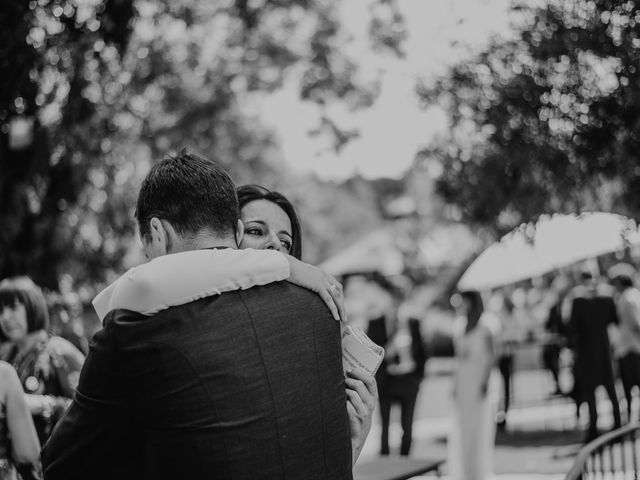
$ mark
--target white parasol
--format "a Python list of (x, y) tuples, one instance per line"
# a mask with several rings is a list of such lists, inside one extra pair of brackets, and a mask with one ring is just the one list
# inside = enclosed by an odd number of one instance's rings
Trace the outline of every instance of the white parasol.
[(518, 227), (484, 250), (468, 268), (458, 282), (458, 288), (462, 290), (487, 290), (542, 275), (553, 270), (608, 253), (619, 251), (630, 245), (637, 244), (639, 239), (637, 226), (634, 220), (616, 214), (599, 212), (591, 212), (578, 215), (542, 215), (535, 225), (525, 224)]

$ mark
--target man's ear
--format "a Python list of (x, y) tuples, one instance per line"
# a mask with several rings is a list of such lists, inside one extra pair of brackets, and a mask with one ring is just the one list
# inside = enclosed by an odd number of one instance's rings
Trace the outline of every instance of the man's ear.
[(239, 246), (242, 240), (244, 233), (244, 225), (242, 221), (238, 219), (237, 223), (236, 240), (237, 245)]
[(153, 251), (154, 257), (164, 255), (168, 253), (170, 246), (170, 241), (163, 221), (156, 217), (152, 217), (149, 222), (150, 226), (149, 234), (151, 238), (151, 247)]

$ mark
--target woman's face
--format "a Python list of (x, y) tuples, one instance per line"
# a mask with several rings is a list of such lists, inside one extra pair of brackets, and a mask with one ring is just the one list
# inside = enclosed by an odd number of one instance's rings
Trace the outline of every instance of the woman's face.
[(23, 339), (28, 333), (27, 313), (24, 304), (16, 302), (12, 305), (5, 305), (0, 308), (0, 329), (4, 335), (10, 341), (18, 341)]
[(244, 235), (240, 244), (240, 248), (266, 249), (272, 249), (277, 250), (283, 253), (289, 254), (293, 243), (291, 222), (287, 214), (279, 206), (272, 202), (267, 200), (256, 200), (245, 204), (240, 213), (241, 219), (244, 225)]

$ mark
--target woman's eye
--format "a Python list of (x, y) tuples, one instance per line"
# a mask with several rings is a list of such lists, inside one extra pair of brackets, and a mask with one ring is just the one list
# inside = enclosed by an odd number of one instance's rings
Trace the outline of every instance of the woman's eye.
[(262, 235), (262, 230), (258, 228), (249, 228), (247, 229), (246, 229), (245, 233), (251, 235), (255, 235), (257, 236)]
[(289, 252), (290, 252), (292, 247), (292, 243), (289, 241), (284, 239), (280, 241), (281, 245)]

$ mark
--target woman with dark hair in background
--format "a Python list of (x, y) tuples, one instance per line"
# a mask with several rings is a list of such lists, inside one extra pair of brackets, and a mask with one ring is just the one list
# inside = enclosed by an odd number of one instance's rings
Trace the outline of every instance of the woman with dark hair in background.
[(499, 388), (499, 378), (494, 370), (495, 360), (494, 344), (500, 321), (490, 313), (485, 312), (481, 294), (476, 291), (466, 291), (454, 297), (452, 303), (459, 313), (454, 332), (455, 350), (457, 363), (453, 383), (454, 416), (448, 443), (448, 453), (451, 478), (457, 480), (484, 480), (492, 475), (492, 460), (495, 437), (495, 418)]
[(60, 337), (52, 335), (48, 332), (49, 320), (45, 299), (39, 287), (29, 277), (17, 277), (3, 280), (0, 284), (0, 338), (3, 342), (0, 348), (0, 359), (12, 365), (15, 369), (26, 394), (25, 397), (34, 421), (39, 440), (43, 445), (49, 436), (54, 425), (67, 407), (78, 383), (80, 370), (84, 361), (84, 356), (68, 341)]

